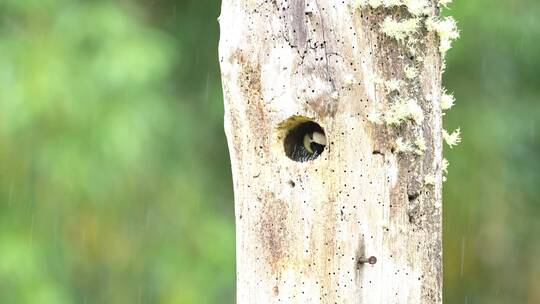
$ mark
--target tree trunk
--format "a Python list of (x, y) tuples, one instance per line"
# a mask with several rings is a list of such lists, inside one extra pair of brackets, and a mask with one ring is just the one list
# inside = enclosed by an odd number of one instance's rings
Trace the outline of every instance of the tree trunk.
[(234, 181), (237, 243), (237, 302), (245, 303), (442, 303), (442, 116), (440, 104), (442, 63), (439, 36), (426, 26), (430, 17), (439, 16), (439, 6), (434, 0), (425, 0), (420, 13), (413, 5), (424, 0), (409, 1), (407, 5), (369, 5), (370, 1), (358, 0), (356, 5), (335, 0), (222, 0), (220, 57), (225, 105), (225, 128), (228, 140)]

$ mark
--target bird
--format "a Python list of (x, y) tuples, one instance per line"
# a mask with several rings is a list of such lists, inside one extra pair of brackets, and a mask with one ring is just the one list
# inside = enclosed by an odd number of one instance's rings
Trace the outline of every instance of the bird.
[(316, 155), (314, 154), (317, 153), (317, 155), (321, 154), (327, 144), (325, 135), (324, 134), (320, 132), (315, 131), (313, 132), (309, 132), (305, 134), (303, 141), (304, 148), (312, 155)]
[(323, 151), (327, 143), (324, 133), (316, 131), (309, 131), (304, 135), (301, 143), (294, 145), (292, 154), (292, 158), (298, 161), (304, 162), (316, 159)]

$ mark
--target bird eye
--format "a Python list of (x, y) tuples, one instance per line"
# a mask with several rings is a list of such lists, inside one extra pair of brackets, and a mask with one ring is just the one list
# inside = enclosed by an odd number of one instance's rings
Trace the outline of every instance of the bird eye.
[(293, 123), (288, 125), (287, 131), (284, 142), (284, 149), (287, 156), (291, 159), (298, 162), (305, 162), (313, 160), (320, 156), (323, 152), (326, 145), (326, 136), (322, 127), (316, 122), (303, 118), (297, 118)]

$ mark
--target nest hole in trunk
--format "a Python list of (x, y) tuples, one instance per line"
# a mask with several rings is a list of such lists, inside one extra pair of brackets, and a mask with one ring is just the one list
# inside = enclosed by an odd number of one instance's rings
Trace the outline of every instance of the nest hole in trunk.
[(296, 116), (289, 119), (281, 125), (286, 128), (286, 135), (283, 142), (285, 154), (291, 159), (298, 162), (306, 162), (311, 161), (319, 157), (324, 151), (327, 144), (326, 135), (324, 129), (316, 122), (300, 116)]

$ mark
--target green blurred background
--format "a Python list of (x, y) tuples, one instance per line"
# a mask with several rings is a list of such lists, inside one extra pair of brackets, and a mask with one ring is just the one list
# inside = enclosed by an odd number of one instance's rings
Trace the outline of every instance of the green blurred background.
[[(223, 106), (217, 57), (219, 0), (123, 0), (119, 1), (31, 0), (0, 0), (0, 303), (232, 303), (234, 299), (234, 226), (232, 185), (223, 127)], [(462, 128), (464, 144), (445, 152), (452, 166), (445, 187), (444, 217), (445, 303), (540, 303), (540, 59), (540, 0), (456, 0), (449, 11), (459, 22), (462, 36), (448, 56), (445, 86), (457, 97), (457, 106), (444, 117), (447, 129)]]

